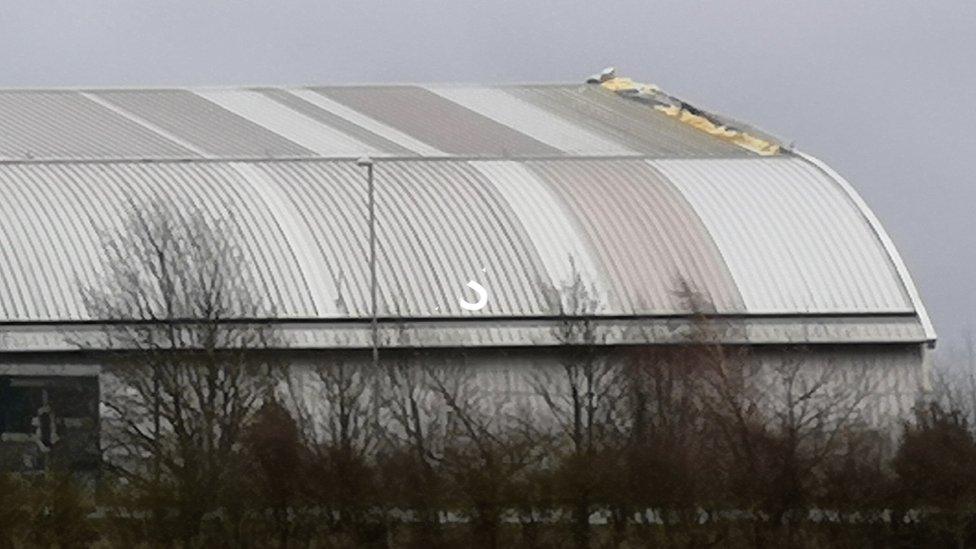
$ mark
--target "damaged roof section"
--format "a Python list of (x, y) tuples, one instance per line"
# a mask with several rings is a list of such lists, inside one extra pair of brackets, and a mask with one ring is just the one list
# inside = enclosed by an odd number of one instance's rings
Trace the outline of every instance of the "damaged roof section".
[(629, 78), (617, 76), (614, 68), (609, 68), (589, 78), (586, 83), (596, 84), (621, 96), (649, 106), (660, 112), (704, 133), (762, 156), (774, 156), (783, 152), (783, 147), (778, 140), (760, 131), (720, 115), (702, 110), (663, 91), (655, 85), (636, 82)]
[(422, 85), (239, 88), (224, 89), (0, 90), (0, 162), (90, 161), (257, 160), (354, 159), (366, 154), (376, 158), (519, 160), (554, 158), (626, 158), (645, 159), (738, 158), (781, 153), (777, 141), (745, 126), (699, 110), (652, 87), (607, 74), (591, 83), (484, 86)]

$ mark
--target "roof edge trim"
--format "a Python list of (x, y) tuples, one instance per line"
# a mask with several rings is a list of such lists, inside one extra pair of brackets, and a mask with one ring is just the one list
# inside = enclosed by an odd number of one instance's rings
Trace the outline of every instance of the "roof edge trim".
[(919, 318), (929, 343), (933, 346), (937, 339), (937, 335), (920, 295), (907, 267), (892, 240), (883, 227), (880, 221), (860, 195), (846, 179), (825, 163), (811, 155), (795, 149), (792, 152), (824, 173), (839, 185), (858, 208), (878, 237), (885, 251), (894, 265)]

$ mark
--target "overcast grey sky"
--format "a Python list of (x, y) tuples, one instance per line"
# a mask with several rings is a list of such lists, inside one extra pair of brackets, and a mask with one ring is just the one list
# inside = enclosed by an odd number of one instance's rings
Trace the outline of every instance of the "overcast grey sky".
[(175, 1), (0, 1), (0, 87), (443, 82), (501, 82), (578, 81), (610, 64), (621, 74), (657, 84), (676, 95), (772, 131), (831, 164), (854, 184), (884, 223), (914, 275), (945, 346), (952, 346), (976, 320), (976, 235), (973, 212), (976, 201), (976, 1), (689, 1), (565, 2), (520, 0), (489, 2), (459, 0), (311, 2), (280, 0), (265, 2), (183, 0)]

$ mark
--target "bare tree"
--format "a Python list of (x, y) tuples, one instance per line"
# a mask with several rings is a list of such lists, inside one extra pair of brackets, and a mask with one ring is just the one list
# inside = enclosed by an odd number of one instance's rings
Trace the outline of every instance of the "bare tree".
[(742, 509), (755, 513), (756, 543), (764, 543), (763, 526), (767, 525), (776, 530), (785, 529), (788, 543), (792, 543), (798, 516), (813, 500), (825, 460), (840, 450), (845, 442), (844, 435), (858, 425), (865, 400), (873, 394), (873, 381), (863, 364), (842, 364), (808, 355), (802, 348), (794, 348), (788, 353), (757, 354), (746, 349), (714, 346), (703, 355), (700, 393), (705, 410), (721, 436), (721, 449), (726, 455), (728, 486)]
[(542, 450), (532, 432), (521, 422), (507, 413), (506, 403), (495, 394), (484, 390), (462, 356), (457, 363), (430, 369), (427, 374), (432, 391), (449, 416), (442, 465), (457, 497), (455, 501), (468, 511), (473, 524), (474, 541), (480, 546), (494, 548), (501, 545), (501, 527), (509, 511), (513, 489), (524, 472), (542, 459)]
[[(388, 485), (395, 488), (396, 502), (412, 510), (417, 528), (418, 541), (421, 545), (438, 546), (442, 543), (440, 512), (445, 484), (441, 473), (446, 434), (446, 414), (432, 391), (430, 375), (433, 367), (429, 359), (418, 353), (404, 351), (383, 361), (383, 410), (385, 443), (381, 448), (380, 456)], [(401, 340), (405, 337), (401, 328), (400, 333)]]
[(258, 321), (269, 316), (269, 310), (253, 292), (242, 248), (231, 217), (218, 218), (195, 209), (178, 210), (130, 202), (131, 215), (120, 228), (102, 231), (103, 275), (97, 286), (87, 288), (86, 303), (91, 316), (106, 323), (102, 344), (115, 352), (105, 368), (105, 454), (113, 471), (136, 490), (153, 511), (156, 532), (162, 531), (167, 510), (178, 511), (177, 534), (186, 541), (197, 535), (205, 515), (220, 510), (231, 516), (239, 501), (235, 462), (245, 425), (265, 397), (271, 394), (273, 367), (264, 352), (273, 337), (269, 328)]
[(309, 450), (307, 487), (313, 502), (329, 511), (327, 515), (332, 529), (353, 536), (361, 536), (369, 519), (371, 498), (375, 489), (373, 462), (380, 439), (378, 408), (377, 379), (380, 375), (358, 358), (337, 357), (329, 362), (290, 368), (287, 382), (289, 407), (295, 410), (303, 436), (304, 446)]
[(603, 337), (598, 331), (593, 315), (598, 307), (594, 291), (586, 286), (579, 273), (575, 272), (571, 282), (564, 287), (550, 290), (553, 305), (558, 311), (558, 322), (552, 333), (560, 345), (559, 366), (553, 371), (541, 370), (534, 375), (533, 384), (535, 391), (548, 410), (549, 419), (563, 443), (559, 485), (564, 489), (563, 499), (569, 504), (572, 519), (574, 541), (577, 547), (589, 547), (591, 536), (591, 517), (606, 486), (604, 473), (608, 470), (608, 458), (618, 431), (619, 409), (624, 396), (621, 364), (600, 350)]

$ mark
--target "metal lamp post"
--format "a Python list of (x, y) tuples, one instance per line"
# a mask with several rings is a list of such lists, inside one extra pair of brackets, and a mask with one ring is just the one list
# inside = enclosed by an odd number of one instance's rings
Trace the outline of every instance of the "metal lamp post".
[(369, 250), (370, 291), (371, 336), (372, 342), (372, 361), (375, 371), (377, 371), (379, 363), (377, 303), (376, 251), (376, 230), (374, 184), (374, 161), (368, 156), (363, 156), (356, 161), (357, 166), (366, 168), (368, 216)]

